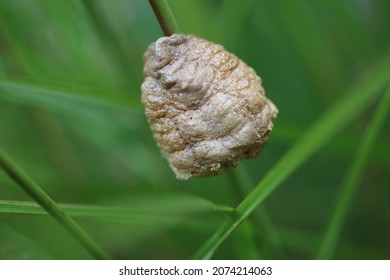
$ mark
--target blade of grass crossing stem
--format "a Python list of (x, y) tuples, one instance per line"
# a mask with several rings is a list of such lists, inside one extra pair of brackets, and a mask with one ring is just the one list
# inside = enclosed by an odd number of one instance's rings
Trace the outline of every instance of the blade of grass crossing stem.
[[(196, 213), (197, 211), (193, 209), (178, 208), (177, 213), (171, 212), (161, 208), (160, 212), (154, 209), (147, 211), (139, 207), (134, 208), (128, 207), (117, 207), (84, 205), (62, 204), (57, 204), (71, 216), (94, 218), (122, 218), (127, 221), (133, 216), (138, 216), (145, 220), (145, 217), (153, 217), (152, 213), (157, 211), (156, 217), (186, 213)], [(37, 204), (33, 202), (0, 200), (0, 213), (11, 214), (43, 215), (49, 214)], [(234, 209), (230, 207), (221, 205), (216, 205), (208, 201), (204, 201), (210, 205), (205, 205), (204, 208), (199, 207), (199, 212), (204, 212), (208, 213), (213, 212), (227, 215), (232, 213)]]
[[(267, 257), (260, 254), (261, 253), (258, 249), (256, 245), (257, 238), (255, 233), (252, 229), (257, 227), (254, 222), (254, 219), (251, 218), (246, 220), (244, 224), (239, 228), (235, 234), (233, 244), (240, 244), (240, 246), (234, 246), (234, 254), (240, 259), (264, 259)], [(245, 197), (247, 193), (243, 190), (243, 186), (233, 169), (231, 169), (226, 172), (227, 178), (232, 188), (234, 197), (235, 197), (237, 203)]]
[(349, 92), (336, 104), (331, 108), (316, 122), (307, 131), (302, 137), (279, 161), (258, 184), (250, 194), (240, 203), (231, 217), (224, 222), (204, 245), (199, 249), (193, 258), (200, 259), (206, 259), (211, 257), (215, 251), (222, 243), (259, 204), (278, 186), (293, 172), (301, 166), (304, 161), (317, 151), (330, 139), (346, 125), (351, 121), (365, 108), (370, 104), (389, 80), (390, 66), (390, 58), (386, 58), (367, 79)]
[[(262, 233), (266, 240), (271, 240), (272, 246), (270, 251), (274, 251), (275, 254), (277, 254), (277, 257), (282, 259), (284, 258), (284, 254), (281, 241), (279, 235), (270, 218), (265, 207), (261, 205), (253, 212), (253, 217), (256, 222), (261, 225)], [(248, 171), (246, 170), (245, 165), (242, 165), (237, 168), (234, 171), (240, 183), (240, 186), (244, 189), (245, 194), (249, 194), (254, 184), (251, 179)]]
[(111, 257), (66, 213), (36, 184), (11, 158), (0, 148), (0, 166), (5, 172), (13, 180), (35, 201), (63, 226), (94, 256), (99, 259), (110, 259)]
[[(175, 204), (176, 208), (170, 206), (165, 208), (160, 206), (155, 208), (150, 208), (146, 207), (141, 203), (135, 207), (123, 206), (102, 206), (86, 205), (58, 204), (67, 214), (73, 217), (88, 219), (89, 221), (94, 220), (102, 222), (117, 223), (125, 226), (139, 228), (160, 230), (165, 228), (169, 228), (180, 225), (181, 230), (190, 232), (199, 231), (203, 231), (208, 228), (215, 228), (213, 221), (202, 222), (198, 219), (190, 219), (195, 214), (202, 214), (206, 215), (210, 213), (229, 214), (235, 209), (225, 206), (214, 205), (210, 202), (204, 203), (200, 200), (198, 204), (199, 208), (194, 208), (191, 204), (191, 202), (187, 203), (188, 209), (184, 202), (181, 206), (180, 202)], [(35, 202), (17, 201), (12, 201), (0, 200), (0, 214), (12, 214), (33, 216), (38, 215), (49, 215), (46, 211)]]
[(378, 136), (382, 127), (386, 120), (390, 106), (390, 87), (389, 87), (383, 97), (373, 117), (366, 130), (358, 148), (356, 156), (352, 164), (340, 189), (340, 191), (330, 217), (330, 221), (326, 229), (317, 255), (317, 259), (330, 259), (334, 252), (349, 208), (355, 193), (359, 185), (358, 183), (365, 165), (369, 156), (370, 151)]

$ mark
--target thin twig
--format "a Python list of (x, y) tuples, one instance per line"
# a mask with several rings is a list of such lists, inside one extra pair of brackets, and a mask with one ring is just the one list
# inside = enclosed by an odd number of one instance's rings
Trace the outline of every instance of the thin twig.
[(166, 0), (149, 0), (149, 2), (161, 27), (163, 31), (166, 36), (169, 36), (176, 33), (180, 33), (180, 31), (175, 19), (169, 6)]

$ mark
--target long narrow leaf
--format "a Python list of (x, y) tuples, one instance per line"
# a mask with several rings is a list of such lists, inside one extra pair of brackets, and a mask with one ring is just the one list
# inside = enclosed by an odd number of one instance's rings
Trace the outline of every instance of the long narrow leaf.
[(140, 104), (134, 104), (124, 100), (105, 100), (90, 96), (81, 93), (65, 91), (57, 89), (52, 89), (31, 83), (27, 83), (19, 81), (7, 80), (3, 78), (0, 82), (0, 100), (10, 101), (21, 104), (34, 105), (48, 109), (67, 112), (67, 113), (71, 113), (79, 108), (87, 107), (96, 108), (109, 108), (117, 110), (124, 110), (128, 112), (141, 112), (140, 108)]
[[(161, 215), (184, 214), (206, 212), (214, 212), (228, 214), (232, 213), (234, 209), (230, 207), (213, 204), (212, 202), (199, 198), (192, 201), (193, 204), (196, 204), (196, 208), (189, 204), (192, 202), (188, 200), (186, 202), (187, 205), (181, 204), (172, 205), (171, 207), (163, 207), (141, 208), (137, 206), (135, 207), (119, 207), (103, 206), (81, 205), (57, 203), (61, 208), (71, 215), (83, 217), (98, 217), (114, 215), (118, 217), (121, 216), (125, 217), (130, 214), (143, 215), (151, 215), (149, 214)], [(43, 215), (47, 214), (37, 203), (24, 201), (16, 201), (0, 200), (0, 213), (13, 214), (22, 214)], [(174, 199), (178, 199), (177, 195)]]
[(364, 136), (357, 150), (358, 151), (352, 164), (340, 189), (340, 193), (332, 211), (330, 221), (325, 230), (325, 233), (323, 238), (317, 255), (317, 259), (330, 259), (336, 247), (342, 228), (342, 226), (346, 218), (349, 207), (356, 192), (361, 175), (371, 150), (379, 134), (382, 127), (386, 120), (390, 106), (390, 86), (382, 98), (382, 99), (375, 113), (364, 134)]
[(390, 59), (387, 59), (379, 65), (371, 76), (347, 94), (336, 104), (325, 113), (302, 137), (267, 174), (263, 179), (247, 197), (239, 204), (232, 216), (220, 226), (214, 234), (200, 249), (194, 256), (198, 259), (206, 259), (211, 257), (215, 251), (222, 243), (259, 204), (274, 190), (308, 159), (312, 155), (322, 147), (338, 132), (350, 122), (370, 104), (380, 92), (379, 91), (389, 79), (390, 67)]

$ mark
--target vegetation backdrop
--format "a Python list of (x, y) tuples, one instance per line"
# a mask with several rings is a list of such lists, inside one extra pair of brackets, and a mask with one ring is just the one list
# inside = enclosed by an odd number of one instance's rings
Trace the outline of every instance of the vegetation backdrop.
[[(390, 123), (388, 119), (390, 75), (390, 0), (312, 0), (168, 1), (182, 33), (194, 34), (222, 45), (255, 69), (262, 79), (267, 94), (280, 110), (270, 138), (261, 155), (255, 159), (242, 161), (234, 170), (215, 177), (178, 181), (158, 150), (146, 120), (140, 98), (140, 87), (143, 80), (143, 54), (148, 45), (164, 35), (147, 0), (71, 0), (67, 1), (1, 0), (0, 5), (0, 145), (3, 155), (1, 166), (4, 170), (15, 162), (30, 177), (106, 252), (116, 259), (186, 259), (194, 257), (224, 259), (390, 259)], [(71, 234), (61, 217), (56, 220), (39, 206), (34, 195), (28, 194), (4, 172), (0, 172), (0, 259), (89, 259), (95, 257), (75, 233)]]

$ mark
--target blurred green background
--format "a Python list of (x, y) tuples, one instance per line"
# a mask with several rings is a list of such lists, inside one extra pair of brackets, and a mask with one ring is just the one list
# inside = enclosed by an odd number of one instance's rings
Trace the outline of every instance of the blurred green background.
[[(177, 181), (157, 148), (146, 120), (140, 100), (140, 87), (142, 82), (143, 54), (149, 44), (163, 35), (147, 0), (48, 0), (0, 0), (0, 146), (57, 202), (76, 206), (66, 206), (79, 224), (104, 248), (117, 259), (189, 259), (215, 231), (228, 215), (215, 210), (216, 205), (235, 207), (278, 161), (312, 124), (353, 87), (360, 83), (367, 73), (390, 55), (390, 0), (312, 0), (168, 1), (183, 33), (194, 34), (223, 45), (255, 69), (262, 79), (268, 97), (276, 104), (280, 111), (268, 143), (258, 158), (241, 162), (233, 172), (209, 178)], [(214, 255), (215, 259), (312, 259), (316, 257), (335, 199), (357, 151), (359, 142), (379, 100), (376, 99), (347, 127), (282, 183), (224, 243)], [(390, 259), (390, 124), (388, 120), (370, 153), (347, 215), (332, 259)], [(92, 256), (56, 221), (30, 205), (31, 198), (0, 171), (0, 259), (88, 259)], [(245, 187), (235, 181), (235, 174), (245, 182)]]

